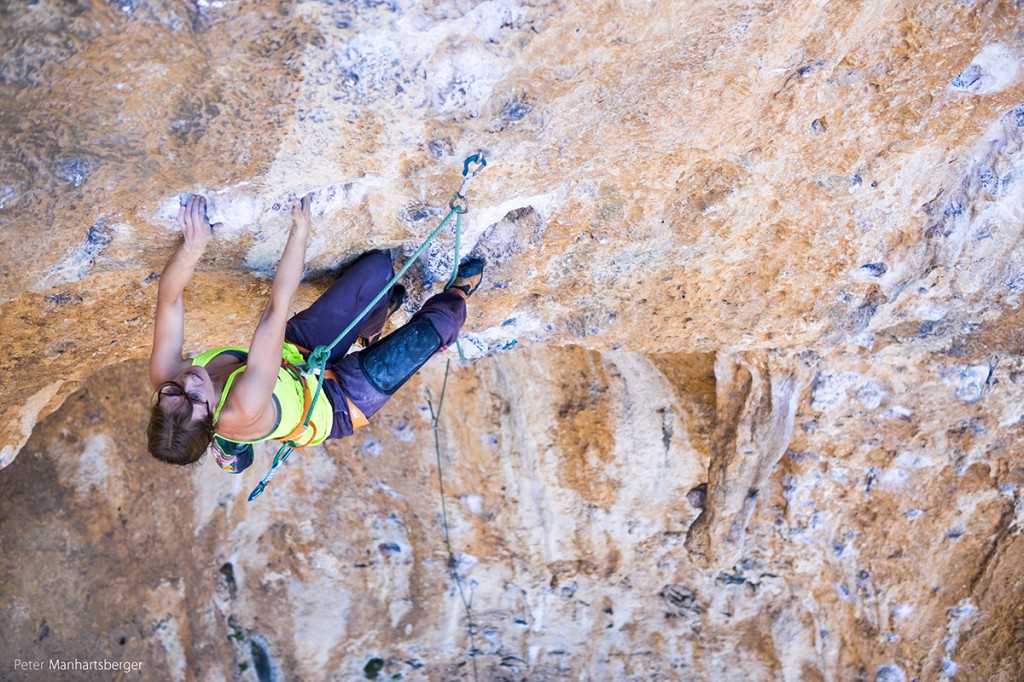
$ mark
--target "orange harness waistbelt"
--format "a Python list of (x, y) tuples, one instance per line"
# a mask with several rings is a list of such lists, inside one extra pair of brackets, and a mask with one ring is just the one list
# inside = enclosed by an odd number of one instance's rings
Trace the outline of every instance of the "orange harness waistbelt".
[[(333, 370), (325, 369), (324, 374), (324, 380), (332, 380), (339, 385), (339, 390), (345, 398), (347, 408), (349, 412), (353, 429), (368, 425), (369, 421), (364, 414), (341, 389), (338, 375)], [(312, 402), (312, 391), (306, 378), (292, 365), (286, 361), (282, 361), (283, 366), (289, 368), (302, 383), (304, 394), (303, 423), (308, 413)], [(291, 440), (302, 435), (306, 431), (301, 422), (296, 428), (282, 440)], [(293, 343), (300, 352), (307, 356), (312, 352), (310, 350)], [(316, 439), (316, 427), (311, 421), (310, 425), (314, 430), (314, 435), (311, 441)]]

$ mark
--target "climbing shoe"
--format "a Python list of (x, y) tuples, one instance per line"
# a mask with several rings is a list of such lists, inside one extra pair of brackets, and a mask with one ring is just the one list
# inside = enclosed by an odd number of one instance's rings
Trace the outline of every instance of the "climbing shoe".
[[(397, 284), (392, 290), (388, 301), (387, 316), (385, 323), (403, 304), (407, 297), (407, 291), (403, 285)], [(376, 341), (380, 339), (383, 333), (383, 325), (381, 331), (369, 337), (358, 337), (357, 341), (365, 348)]]
[(467, 299), (478, 289), (482, 281), (482, 276), (484, 265), (484, 261), (478, 257), (471, 257), (462, 264), (458, 269), (456, 278), (450, 287), (446, 289), (457, 289), (463, 292)]

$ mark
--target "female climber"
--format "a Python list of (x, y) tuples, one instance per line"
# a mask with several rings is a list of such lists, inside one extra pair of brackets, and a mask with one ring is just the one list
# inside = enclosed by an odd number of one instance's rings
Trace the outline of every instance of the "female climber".
[[(450, 287), (429, 299), (405, 326), (380, 339), (385, 321), (404, 301), (405, 291), (400, 285), (378, 301), (365, 318), (332, 349), (321, 400), (316, 401), (308, 428), (302, 428), (316, 379), (308, 380), (295, 369), (317, 345), (329, 345), (394, 277), (391, 259), (381, 251), (370, 251), (354, 261), (316, 302), (289, 319), (288, 312), (301, 279), (310, 227), (310, 193), (292, 207), (293, 224), (272, 285), (269, 299), (248, 348), (215, 348), (190, 359), (183, 358), (184, 309), (183, 291), (220, 223), (208, 223), (205, 198), (193, 194), (179, 210), (178, 220), (184, 239), (168, 262), (159, 281), (153, 347), (150, 362), (150, 380), (156, 392), (147, 433), (149, 453), (161, 461), (181, 465), (197, 462), (212, 444), (217, 461), (226, 470), (237, 474), (252, 463), (252, 443), (268, 440), (293, 441), (299, 447), (347, 436), (373, 416), (397, 389), (433, 355), (453, 344), (466, 317), (466, 302), (482, 281), (483, 261), (474, 257), (463, 263)], [(347, 355), (348, 349), (359, 336), (368, 344), (364, 349)]]

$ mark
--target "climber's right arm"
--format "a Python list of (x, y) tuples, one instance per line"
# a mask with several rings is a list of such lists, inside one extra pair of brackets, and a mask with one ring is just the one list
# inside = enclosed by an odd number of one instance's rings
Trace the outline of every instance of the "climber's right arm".
[(265, 413), (277, 409), (271, 398), (279, 373), (286, 327), (292, 301), (301, 281), (307, 244), (311, 228), (310, 211), (312, 195), (307, 193), (292, 209), (293, 224), (273, 281), (269, 299), (251, 340), (245, 370), (240, 373), (234, 382), (223, 407), (219, 423), (224, 426), (238, 426), (235, 433), (243, 433), (266, 420)]
[(150, 360), (150, 380), (154, 388), (186, 370), (190, 364), (183, 356), (184, 314), (183, 292), (213, 235), (213, 230), (223, 224), (219, 223), (211, 226), (206, 216), (206, 199), (197, 195), (191, 195), (186, 205), (180, 207), (178, 219), (184, 238), (166, 265), (159, 281), (155, 322), (153, 348)]

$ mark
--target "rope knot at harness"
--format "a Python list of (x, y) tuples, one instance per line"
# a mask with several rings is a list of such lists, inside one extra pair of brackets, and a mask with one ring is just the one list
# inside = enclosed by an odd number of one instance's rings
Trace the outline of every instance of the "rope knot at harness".
[(330, 356), (331, 346), (320, 345), (313, 349), (305, 363), (307, 368), (311, 370), (316, 374), (320, 374), (325, 368)]

